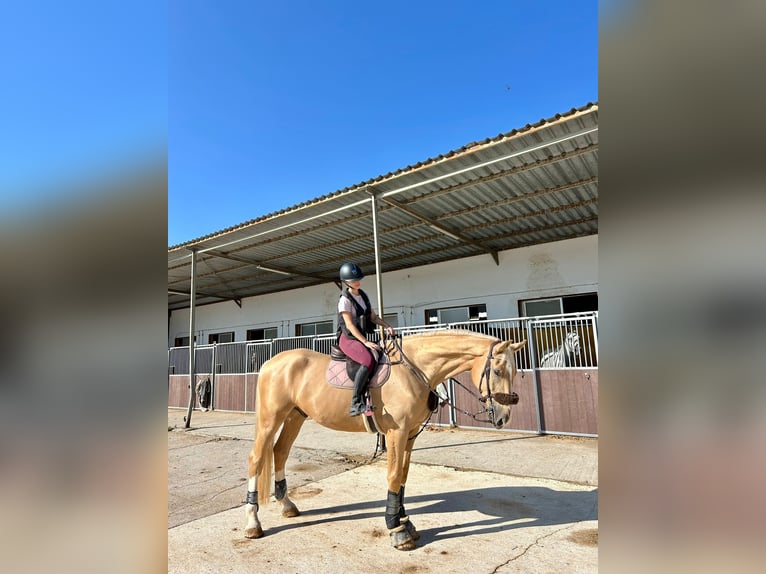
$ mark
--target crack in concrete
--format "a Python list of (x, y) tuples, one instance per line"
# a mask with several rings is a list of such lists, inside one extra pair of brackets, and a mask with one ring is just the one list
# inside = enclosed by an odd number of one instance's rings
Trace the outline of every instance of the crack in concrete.
[(536, 539), (530, 544), (519, 554), (500, 564), (491, 571), (490, 574), (496, 574), (502, 568), (522, 557), (533, 547), (538, 545), (542, 540), (550, 537), (558, 533), (574, 528), (584, 521), (578, 521), (555, 530), (549, 533), (542, 535)]

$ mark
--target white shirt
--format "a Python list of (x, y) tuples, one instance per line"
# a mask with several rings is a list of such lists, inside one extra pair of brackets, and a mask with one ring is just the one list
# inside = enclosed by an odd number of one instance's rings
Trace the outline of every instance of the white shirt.
[[(338, 309), (339, 313), (343, 312), (347, 312), (351, 313), (352, 319), (357, 324), (358, 316), (357, 318), (356, 308), (348, 298), (344, 296), (339, 297)], [(363, 297), (360, 295), (353, 295), (349, 290), (349, 294), (354, 298), (361, 308), (366, 310), (366, 306)]]

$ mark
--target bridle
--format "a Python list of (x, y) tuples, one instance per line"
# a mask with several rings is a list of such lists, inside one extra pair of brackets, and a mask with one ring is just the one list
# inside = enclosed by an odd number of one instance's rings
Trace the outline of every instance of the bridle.
[[(458, 408), (453, 403), (446, 401), (450, 405), (478, 422), (486, 422), (494, 424), (495, 420), (493, 402), (506, 406), (518, 404), (519, 400), (518, 394), (514, 392), (509, 393), (493, 393), (490, 388), (491, 366), (491, 360), (496, 357), (493, 357), (493, 349), (500, 341), (495, 341), (489, 347), (484, 367), (481, 374), (479, 382), (479, 390), (478, 394), (472, 389), (464, 385), (454, 378), (452, 380), (467, 391), (481, 403), (485, 405), (483, 409), (477, 413), (473, 414)], [(479, 419), (478, 416), (489, 412), (489, 419)], [(487, 393), (482, 395), (482, 389), (486, 380)]]

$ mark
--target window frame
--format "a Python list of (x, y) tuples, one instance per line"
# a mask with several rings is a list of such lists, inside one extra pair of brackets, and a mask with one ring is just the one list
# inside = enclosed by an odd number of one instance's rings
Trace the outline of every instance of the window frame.
[[(425, 325), (451, 323), (460, 323), (487, 320), (488, 316), (487, 305), (484, 303), (475, 303), (473, 304), (441, 307), (435, 308), (425, 309), (424, 314)], [(459, 321), (443, 321), (441, 313), (443, 311), (459, 310), (460, 309), (466, 310), (467, 318)]]
[[(336, 330), (333, 320), (324, 320), (320, 321), (316, 321), (304, 323), (295, 323), (295, 336), (310, 336), (319, 337), (334, 334)], [(316, 327), (319, 325), (329, 326), (329, 331), (320, 333), (317, 333)], [(304, 333), (303, 330), (307, 326), (314, 326), (314, 333)]]

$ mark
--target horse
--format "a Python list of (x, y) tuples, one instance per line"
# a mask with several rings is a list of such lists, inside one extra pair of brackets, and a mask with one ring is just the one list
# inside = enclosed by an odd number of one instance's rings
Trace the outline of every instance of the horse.
[(540, 363), (540, 367), (548, 367), (553, 368), (568, 367), (574, 364), (575, 358), (580, 353), (580, 340), (577, 331), (568, 331), (561, 345), (555, 349), (547, 352), (541, 357)]
[[(511, 406), (518, 402), (518, 395), (512, 391), (516, 369), (514, 354), (526, 345), (526, 339), (519, 343), (465, 330), (439, 330), (406, 336), (388, 349), (392, 364), (389, 379), (383, 386), (370, 389), (371, 401), (375, 408), (373, 418), (379, 432), (384, 435), (387, 447), (387, 499), (385, 519), (392, 546), (399, 550), (413, 550), (420, 535), (407, 515), (404, 506), (404, 494), (413, 446), (419, 428), (427, 422), (432, 412), (429, 397), (440, 383), (462, 372), (470, 371), (472, 380), (495, 428), (501, 429), (511, 418)], [(297, 517), (301, 513), (288, 496), (285, 474), (286, 460), (306, 418), (310, 417), (323, 426), (337, 431), (368, 432), (364, 422), (365, 415), (350, 417), (348, 412), (352, 394), (347, 390), (329, 386), (325, 377), (331, 357), (308, 349), (293, 349), (277, 354), (262, 366), (257, 385), (255, 439), (248, 457), (248, 489), (245, 507), (246, 521), (245, 538), (255, 539), (265, 535), (258, 517), (259, 504), (268, 504), (273, 470), (275, 499), (282, 503), (282, 516)], [(281, 431), (275, 443), (275, 437), (281, 425)]]

